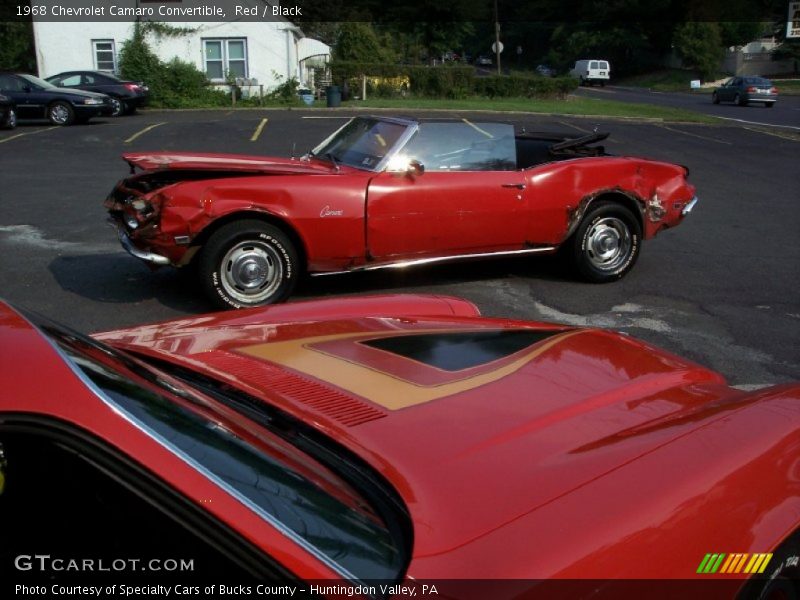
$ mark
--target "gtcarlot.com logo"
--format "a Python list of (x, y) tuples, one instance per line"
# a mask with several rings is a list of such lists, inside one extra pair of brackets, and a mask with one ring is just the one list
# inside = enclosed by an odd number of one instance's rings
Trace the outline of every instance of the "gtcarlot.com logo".
[(67, 571), (72, 572), (140, 572), (144, 571), (165, 572), (189, 572), (194, 571), (194, 559), (156, 558), (149, 559), (135, 558), (77, 558), (55, 557), (48, 555), (18, 555), (14, 561), (15, 568), (20, 571), (59, 572)]

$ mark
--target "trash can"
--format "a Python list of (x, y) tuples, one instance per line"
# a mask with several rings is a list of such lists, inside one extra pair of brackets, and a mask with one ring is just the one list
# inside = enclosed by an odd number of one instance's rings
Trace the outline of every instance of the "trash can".
[(331, 85), (326, 88), (327, 107), (339, 107), (341, 103), (341, 92), (339, 87), (335, 85)]

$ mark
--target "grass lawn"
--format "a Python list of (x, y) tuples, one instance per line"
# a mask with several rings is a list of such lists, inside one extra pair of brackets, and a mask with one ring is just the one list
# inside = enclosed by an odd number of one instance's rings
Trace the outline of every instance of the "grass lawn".
[(364, 101), (353, 101), (343, 102), (342, 106), (350, 108), (382, 108), (400, 110), (426, 109), (435, 110), (497, 111), (539, 113), (624, 118), (646, 118), (673, 121), (707, 123), (719, 123), (717, 119), (692, 111), (644, 104), (628, 103), (609, 100), (570, 96), (565, 100), (557, 100), (517, 98), (488, 99), (480, 98), (457, 100), (426, 99), (422, 98), (388, 99), (375, 98)]
[(800, 95), (800, 79), (776, 79), (772, 81), (778, 89), (779, 95)]
[[(703, 77), (696, 71), (680, 69), (662, 69), (662, 70), (630, 77), (613, 81), (612, 83), (620, 85), (645, 88), (657, 91), (668, 92), (681, 92), (710, 93), (710, 89), (691, 90), (690, 85), (690, 80), (703, 80)], [(726, 74), (720, 73), (713, 80), (724, 78)]]

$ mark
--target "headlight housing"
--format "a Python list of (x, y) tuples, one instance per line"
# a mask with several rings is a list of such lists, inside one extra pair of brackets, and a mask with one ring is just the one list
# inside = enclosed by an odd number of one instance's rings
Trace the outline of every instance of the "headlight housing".
[(87, 98), (83, 101), (85, 105), (100, 105), (104, 103), (103, 99), (97, 98)]

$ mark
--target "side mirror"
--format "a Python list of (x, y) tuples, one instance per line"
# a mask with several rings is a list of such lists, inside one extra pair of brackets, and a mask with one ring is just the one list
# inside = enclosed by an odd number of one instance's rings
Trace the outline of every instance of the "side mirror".
[(412, 176), (419, 176), (423, 175), (425, 171), (425, 167), (420, 161), (416, 160), (411, 160), (408, 165), (407, 173)]

